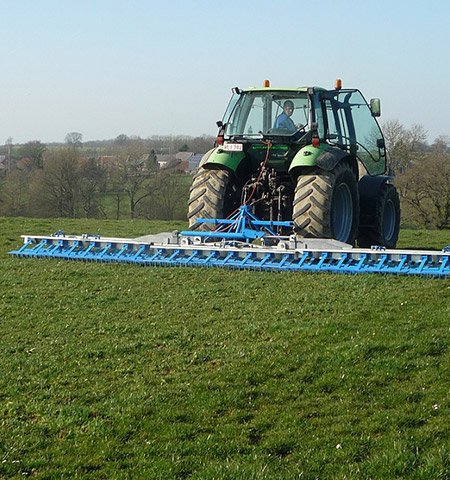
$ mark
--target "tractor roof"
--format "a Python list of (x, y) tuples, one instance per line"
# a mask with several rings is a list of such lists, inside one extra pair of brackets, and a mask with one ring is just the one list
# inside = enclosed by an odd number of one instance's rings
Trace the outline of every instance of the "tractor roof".
[(326, 89), (316, 86), (312, 86), (314, 87), (284, 87), (280, 88), (270, 87), (249, 87), (242, 90), (245, 92), (300, 92), (307, 92), (308, 88), (312, 88), (316, 90), (320, 90), (322, 91), (326, 90)]

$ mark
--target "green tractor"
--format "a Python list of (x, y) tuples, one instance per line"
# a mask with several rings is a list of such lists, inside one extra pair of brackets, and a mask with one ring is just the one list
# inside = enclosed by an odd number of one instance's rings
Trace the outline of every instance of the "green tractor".
[[(212, 229), (211, 223), (196, 222), (198, 218), (229, 218), (243, 205), (248, 205), (259, 219), (271, 221), (292, 221), (297, 236), (308, 238), (330, 238), (353, 245), (357, 242), (360, 247), (381, 246), (394, 249), (398, 238), (400, 218), (400, 206), (397, 192), (386, 173), (386, 155), (384, 138), (376, 118), (380, 115), (380, 100), (372, 99), (369, 105), (358, 89), (342, 89), (341, 81), (337, 80), (333, 90), (316, 87), (288, 88), (272, 88), (267, 80), (261, 88), (235, 89), (222, 121), (217, 122), (219, 131), (215, 147), (204, 155), (191, 187), (188, 214), (190, 230)], [(278, 227), (278, 234), (289, 234), (285, 227)]]

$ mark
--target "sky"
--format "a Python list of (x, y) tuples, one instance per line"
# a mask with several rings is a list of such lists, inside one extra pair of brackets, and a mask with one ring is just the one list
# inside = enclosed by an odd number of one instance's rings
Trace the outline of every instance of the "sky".
[(0, 0), (1, 21), (0, 28), (0, 146), (10, 137), (15, 144), (38, 139), (44, 143), (62, 142), (68, 132), (81, 132), (84, 141), (110, 139), (122, 134), (146, 138), (155, 135), (215, 135), (233, 87), (262, 86), (263, 79), (269, 79), (274, 87), (320, 86), (332, 89), (336, 78), (342, 78), (344, 88), (359, 88), (367, 99), (380, 97), (382, 107), (381, 123), (396, 119), (407, 128), (419, 123), (427, 129), (429, 144), (440, 135), (450, 135), (450, 0), (315, 0), (220, 0)]

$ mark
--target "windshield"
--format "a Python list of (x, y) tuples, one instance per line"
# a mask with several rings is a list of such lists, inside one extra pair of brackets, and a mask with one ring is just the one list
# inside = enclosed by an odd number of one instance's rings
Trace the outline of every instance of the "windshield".
[(226, 137), (239, 136), (247, 137), (264, 135), (297, 136), (306, 129), (309, 123), (309, 104), (306, 92), (244, 92), (240, 97), (228, 120), (225, 133)]

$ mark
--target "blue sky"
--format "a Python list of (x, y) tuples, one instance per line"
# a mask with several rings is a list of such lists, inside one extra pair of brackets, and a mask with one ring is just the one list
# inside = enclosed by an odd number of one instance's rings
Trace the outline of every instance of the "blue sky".
[(390, 0), (293, 1), (289, 0), (156, 1), (150, 0), (0, 0), (2, 19), (0, 30), (0, 145), (10, 136), (15, 144), (37, 139), (44, 142), (63, 141), (68, 131), (82, 132), (84, 141), (113, 138), (120, 134), (148, 137), (154, 135), (216, 135), (215, 121), (221, 118), (233, 86), (259, 86), (266, 77), (275, 86), (318, 85), (332, 88), (335, 78), (342, 78), (344, 87), (360, 89), (367, 98), (380, 97), (382, 101), (382, 121), (397, 119), (408, 128), (416, 122), (428, 130), (430, 144), (438, 135), (450, 135), (450, 1)]

